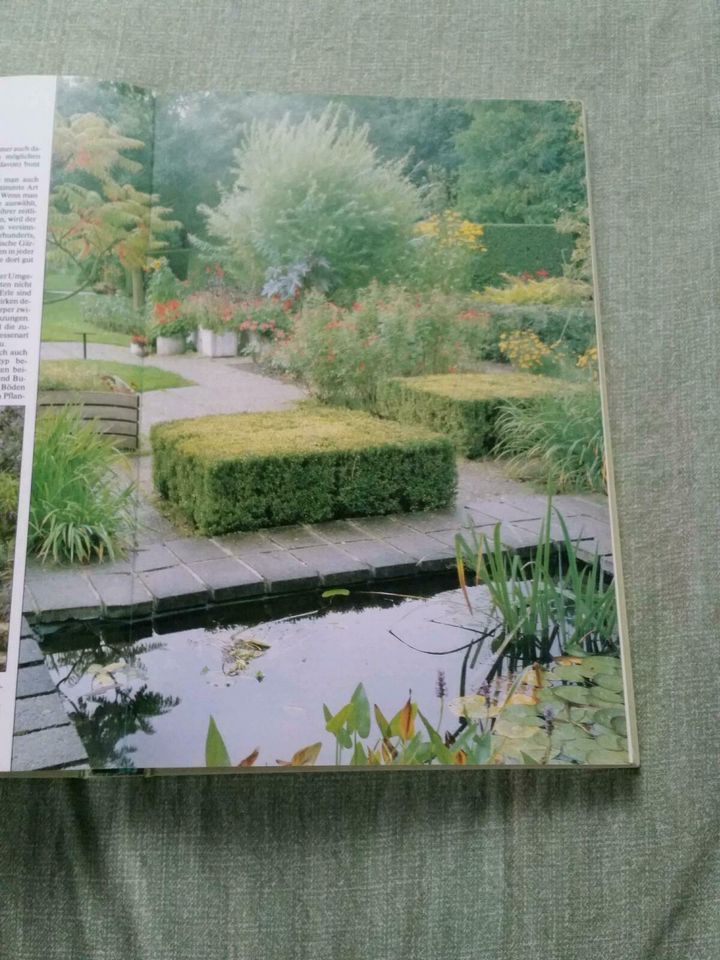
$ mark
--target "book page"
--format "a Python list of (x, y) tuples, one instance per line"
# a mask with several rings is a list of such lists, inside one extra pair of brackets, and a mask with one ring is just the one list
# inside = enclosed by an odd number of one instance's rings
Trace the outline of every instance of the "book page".
[(629, 667), (593, 269), (583, 109), (577, 102), (426, 100), (242, 92), (156, 96), (126, 84), (63, 78), (58, 81), (49, 200), (42, 336), (12, 758), (13, 772), (149, 772), (416, 766), (601, 767), (637, 764)]

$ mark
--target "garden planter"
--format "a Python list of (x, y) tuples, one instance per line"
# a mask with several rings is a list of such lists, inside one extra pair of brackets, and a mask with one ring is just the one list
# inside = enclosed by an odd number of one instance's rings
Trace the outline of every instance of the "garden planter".
[(143, 357), (147, 356), (149, 351), (147, 345), (138, 343), (131, 342), (130, 347), (130, 351), (133, 356)]
[(220, 333), (200, 327), (198, 331), (198, 349), (201, 354), (210, 357), (228, 357), (237, 355), (238, 347), (238, 334), (234, 331)]
[(184, 353), (185, 341), (184, 337), (178, 336), (158, 336), (156, 340), (156, 352), (158, 356), (170, 356)]

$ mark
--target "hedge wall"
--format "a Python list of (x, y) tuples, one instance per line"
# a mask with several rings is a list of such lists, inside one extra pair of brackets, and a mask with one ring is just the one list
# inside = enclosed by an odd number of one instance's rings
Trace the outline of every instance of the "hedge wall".
[(199, 532), (213, 534), (345, 517), (442, 508), (453, 502), (457, 479), (454, 451), (449, 439), (435, 436), (423, 428), (384, 421), (363, 412), (316, 407), (303, 407), (290, 411), (215, 416), (157, 424), (151, 431), (154, 483), (160, 495), (175, 504)]
[(533, 398), (555, 394), (574, 388), (567, 382), (525, 373), (467, 373), (391, 379), (380, 385), (378, 396), (378, 409), (381, 414), (407, 423), (422, 424), (448, 437), (460, 453), (470, 458), (481, 457), (491, 453), (497, 441), (495, 422), (504, 400), (533, 402)]
[(484, 224), (483, 242), (487, 249), (478, 259), (478, 265), (473, 277), (476, 289), (498, 284), (501, 272), (517, 275), (526, 271), (531, 273), (543, 268), (553, 275), (561, 275), (565, 263), (569, 262), (574, 246), (574, 237), (558, 233), (553, 224)]

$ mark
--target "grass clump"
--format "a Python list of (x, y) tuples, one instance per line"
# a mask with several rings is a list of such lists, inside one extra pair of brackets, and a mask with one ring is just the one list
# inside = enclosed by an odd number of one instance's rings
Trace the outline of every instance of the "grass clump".
[(471, 459), (490, 454), (497, 441), (496, 421), (503, 406), (511, 398), (519, 407), (530, 406), (541, 398), (574, 388), (562, 381), (530, 374), (529, 373), (480, 373), (450, 374), (392, 379), (381, 385), (378, 391), (378, 408), (381, 415), (409, 423), (420, 423), (450, 438), (459, 452)]
[(564, 394), (543, 397), (531, 407), (514, 401), (505, 402), (497, 417), (498, 444), (495, 451), (508, 459), (514, 470), (541, 482), (552, 492), (591, 491), (604, 492), (606, 488), (603, 431), (600, 391), (596, 386), (589, 386)]
[(67, 408), (58, 413), (45, 413), (37, 419), (32, 479), (28, 547), (41, 561), (81, 563), (114, 557), (131, 532), (133, 486), (121, 483), (117, 471), (121, 458), (106, 439), (97, 433), (91, 424), (83, 424), (77, 411)]
[(127, 364), (113, 361), (79, 360), (45, 360), (40, 363), (39, 389), (45, 391), (66, 390), (110, 392), (117, 388), (115, 380), (119, 379), (136, 392), (165, 389), (190, 385), (189, 381), (175, 373), (145, 364)]
[(336, 518), (445, 507), (454, 499), (456, 470), (452, 444), (422, 428), (384, 422), (363, 412), (304, 405), (292, 411), (215, 416), (157, 424), (151, 432), (154, 483), (160, 495), (176, 506), (200, 532), (212, 534)]

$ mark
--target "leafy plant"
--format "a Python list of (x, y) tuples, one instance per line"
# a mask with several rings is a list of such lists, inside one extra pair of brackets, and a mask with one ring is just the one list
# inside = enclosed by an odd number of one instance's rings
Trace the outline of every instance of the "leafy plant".
[(569, 277), (550, 277), (545, 270), (538, 270), (534, 275), (527, 273), (515, 276), (503, 273), (504, 287), (486, 287), (480, 296), (481, 301), (489, 303), (517, 305), (540, 304), (564, 307), (581, 305), (592, 297), (592, 286), (587, 282)]
[[(214, 209), (203, 207), (209, 233), (223, 241), (230, 261), (249, 262), (249, 271), (258, 266), (264, 271), (266, 284), (296, 272), (304, 290), (322, 266), (322, 281), (329, 293), (341, 289), (352, 291), (363, 287), (374, 277), (385, 280), (394, 276), (405, 261), (413, 227), (422, 210), (420, 192), (403, 173), (403, 161), (381, 161), (369, 139), (368, 127), (356, 124), (353, 115), (331, 104), (318, 116), (307, 115), (295, 124), (289, 115), (279, 122), (256, 121), (251, 124), (240, 148), (235, 151), (235, 184)], [(313, 264), (315, 269), (299, 277), (297, 264)]]
[[(483, 584), (488, 588), (491, 604), (491, 616), (497, 624), (486, 634), (497, 657), (494, 671), (499, 670), (504, 658), (509, 660), (511, 670), (534, 661), (547, 664), (556, 648), (564, 655), (570, 650), (581, 650), (583, 654), (615, 652), (617, 648), (617, 613), (614, 587), (606, 584), (599, 557), (595, 556), (590, 564), (581, 562), (565, 521), (557, 509), (553, 510), (550, 500), (534, 552), (529, 561), (524, 561), (517, 552), (510, 551), (503, 545), (501, 524), (495, 526), (492, 538), (483, 533), (466, 536), (459, 534), (456, 539), (456, 555), (459, 579), (469, 607), (471, 603), (466, 588), (466, 568), (473, 570), (476, 584)], [(560, 537), (553, 537), (553, 522), (559, 525)], [(480, 647), (473, 652), (472, 666)]]
[(144, 330), (145, 322), (143, 314), (133, 307), (132, 300), (122, 294), (86, 296), (80, 299), (80, 313), (84, 320), (103, 330), (131, 335), (135, 333), (140, 333)]
[(94, 559), (113, 558), (132, 530), (133, 486), (122, 484), (116, 472), (121, 457), (103, 436), (97, 433), (91, 423), (82, 423), (79, 413), (67, 407), (62, 412), (45, 414), (38, 418), (36, 429), (28, 538), (29, 549), (43, 561), (86, 563)]
[(496, 422), (498, 440), (496, 454), (508, 458), (512, 466), (543, 482), (552, 493), (577, 490), (605, 491), (606, 479), (601, 401), (599, 390), (595, 386), (539, 399), (532, 407), (508, 400), (499, 413)]

